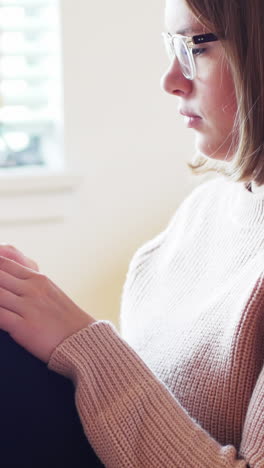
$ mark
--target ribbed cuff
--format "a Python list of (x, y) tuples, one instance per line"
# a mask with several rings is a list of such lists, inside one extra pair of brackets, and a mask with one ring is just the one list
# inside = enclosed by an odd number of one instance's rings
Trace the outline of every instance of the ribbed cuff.
[[(153, 377), (149, 369), (132, 349), (127, 344), (118, 333), (113, 325), (107, 321), (98, 321), (88, 327), (81, 330), (64, 340), (54, 351), (51, 356), (48, 366), (50, 369), (71, 379), (75, 384), (79, 376), (82, 382), (87, 382), (90, 399), (94, 394), (94, 403), (99, 411), (104, 410), (107, 405), (113, 403), (113, 394), (117, 399), (132, 389), (139, 386), (143, 381), (145, 387), (148, 380), (148, 374), (151, 382)], [(98, 402), (102, 402), (102, 407), (98, 409)]]

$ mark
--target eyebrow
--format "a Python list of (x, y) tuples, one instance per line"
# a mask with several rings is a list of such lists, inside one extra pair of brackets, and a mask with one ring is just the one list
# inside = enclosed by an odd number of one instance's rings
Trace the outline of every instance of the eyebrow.
[(185, 35), (190, 35), (192, 36), (198, 33), (201, 33), (202, 27), (203, 26), (199, 27), (199, 30), (198, 27), (194, 28), (196, 27), (189, 28), (185, 28), (181, 30), (176, 32), (176, 34)]

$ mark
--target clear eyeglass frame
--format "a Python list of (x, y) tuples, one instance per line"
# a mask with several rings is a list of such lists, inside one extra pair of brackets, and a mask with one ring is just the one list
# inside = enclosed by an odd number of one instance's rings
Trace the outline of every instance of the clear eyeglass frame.
[(163, 32), (162, 35), (165, 45), (166, 50), (170, 59), (170, 60), (174, 60), (176, 56), (178, 60), (183, 74), (187, 79), (192, 80), (196, 77), (196, 66), (192, 49), (195, 49), (198, 44), (202, 44), (210, 42), (218, 41), (219, 39), (215, 34), (211, 33), (202, 34), (193, 36), (185, 36), (178, 34), (172, 34), (168, 32)]

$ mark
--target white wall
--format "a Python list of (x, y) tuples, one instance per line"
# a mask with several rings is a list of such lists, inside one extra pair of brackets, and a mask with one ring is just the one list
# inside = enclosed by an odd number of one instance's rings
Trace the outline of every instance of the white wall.
[(167, 65), (160, 34), (163, 29), (163, 3), (151, 0), (92, 2), (88, 0), (62, 0), (62, 13), (65, 89), (65, 149), (68, 163), (83, 175), (83, 181), (79, 189), (74, 193), (69, 216), (61, 223), (1, 225), (1, 241), (12, 243), (37, 260), (42, 270), (58, 284), (81, 306), (98, 318), (108, 318), (117, 321), (121, 291), (129, 261), (136, 248), (163, 228), (181, 201), (200, 180), (190, 175), (185, 163), (193, 151), (194, 134), (192, 130), (185, 128), (181, 118), (177, 114), (177, 99), (166, 95), (160, 89), (159, 80)]

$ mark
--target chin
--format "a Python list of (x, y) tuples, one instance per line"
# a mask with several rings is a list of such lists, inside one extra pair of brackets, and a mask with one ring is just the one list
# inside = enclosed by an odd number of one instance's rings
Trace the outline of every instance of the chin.
[(235, 153), (234, 149), (234, 145), (230, 136), (225, 142), (223, 146), (223, 141), (225, 137), (221, 138), (212, 139), (206, 138), (206, 134), (198, 133), (197, 131), (195, 143), (195, 148), (198, 153), (203, 156), (207, 158), (212, 160), (225, 161), (229, 161), (233, 159)]
[(231, 154), (230, 149), (231, 148), (221, 148), (221, 149), (215, 145), (211, 145), (209, 144), (203, 145), (196, 143), (195, 148), (198, 154), (212, 160), (226, 161), (230, 161), (233, 157), (233, 151)]

